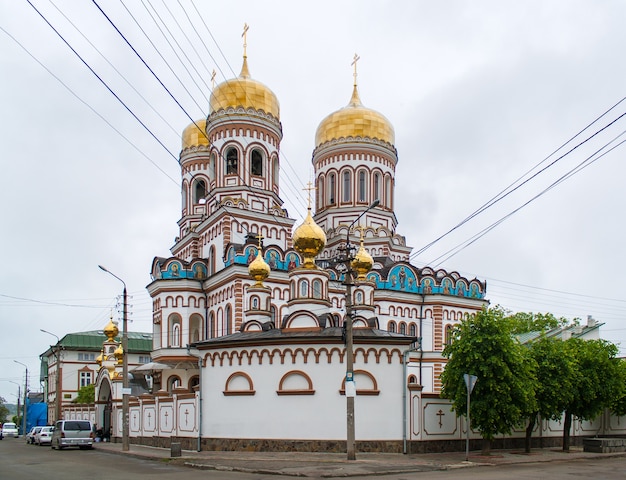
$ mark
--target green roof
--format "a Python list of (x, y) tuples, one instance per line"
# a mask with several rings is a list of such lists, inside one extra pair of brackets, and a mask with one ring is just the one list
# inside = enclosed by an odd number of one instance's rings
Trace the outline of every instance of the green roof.
[[(107, 338), (102, 329), (93, 331), (69, 333), (62, 337), (59, 344), (65, 349), (80, 350), (91, 350), (100, 351), (104, 342)], [(153, 347), (152, 340), (152, 333), (138, 332), (127, 332), (128, 340), (128, 352), (151, 352)], [(122, 336), (121, 332), (116, 338), (117, 341), (121, 341)]]

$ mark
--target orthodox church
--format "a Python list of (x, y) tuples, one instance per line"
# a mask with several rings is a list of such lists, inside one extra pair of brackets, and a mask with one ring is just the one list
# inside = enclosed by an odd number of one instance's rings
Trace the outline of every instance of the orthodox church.
[(347, 105), (322, 119), (315, 133), (313, 153), (314, 184), (309, 184), (309, 207), (302, 225), (289, 217), (281, 199), (280, 174), (282, 129), (279, 100), (269, 87), (250, 76), (244, 38), (243, 62), (239, 76), (212, 87), (208, 115), (184, 129), (180, 156), (182, 203), (179, 231), (169, 257), (154, 258), (148, 290), (153, 302), (153, 333), (152, 370), (143, 369), (150, 377), (153, 395), (131, 401), (131, 436), (154, 436), (154, 430), (133, 426), (133, 408), (137, 407), (137, 425), (167, 421), (156, 409), (146, 415), (144, 406), (177, 395), (190, 400), (177, 409), (168, 410), (177, 423), (173, 436), (196, 436), (203, 448), (296, 448), (324, 450), (340, 449), (346, 437), (346, 398), (354, 398), (356, 441), (370, 449), (397, 450), (403, 441), (419, 438), (425, 429), (422, 399), (430, 396), (437, 400), (444, 361), (440, 355), (453, 325), (485, 305), (486, 283), (440, 269), (418, 268), (409, 262), (411, 248), (397, 231), (398, 222), (394, 210), (394, 183), (399, 160), (392, 123), (382, 114), (363, 105), (357, 86), (355, 56), (353, 89)]

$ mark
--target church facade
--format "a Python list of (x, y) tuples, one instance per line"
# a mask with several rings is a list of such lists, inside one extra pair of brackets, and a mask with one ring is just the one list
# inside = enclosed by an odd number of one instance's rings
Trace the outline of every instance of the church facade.
[[(440, 355), (453, 325), (487, 304), (485, 282), (440, 269), (418, 268), (409, 262), (411, 248), (397, 231), (394, 191), (396, 169), (399, 159), (392, 124), (385, 116), (362, 105), (355, 78), (349, 104), (323, 118), (316, 132), (312, 157), (315, 179), (305, 221), (295, 228), (280, 198), (280, 146), (282, 135), (279, 101), (271, 89), (250, 76), (245, 48), (241, 74), (212, 88), (208, 117), (193, 123), (183, 131), (180, 158), (182, 181), (182, 204), (179, 231), (169, 257), (155, 257), (151, 271), (152, 281), (147, 287), (153, 301), (153, 361), (157, 368), (150, 372), (154, 394), (195, 393), (198, 399), (194, 430), (205, 448), (249, 448), (251, 441), (275, 448), (293, 441), (319, 449), (319, 442), (340, 443), (346, 436), (346, 396), (355, 398), (356, 438), (377, 448), (415, 438), (415, 417), (423, 396), (437, 398), (444, 361)], [(346, 327), (348, 319), (352, 328), (354, 367), (347, 370)]]

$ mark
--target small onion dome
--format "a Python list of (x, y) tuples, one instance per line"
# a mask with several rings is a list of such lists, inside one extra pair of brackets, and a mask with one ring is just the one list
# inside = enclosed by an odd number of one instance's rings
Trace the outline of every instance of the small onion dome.
[(376, 139), (386, 142), (393, 145), (395, 141), (395, 134), (394, 129), (391, 123), (384, 115), (371, 109), (364, 107), (361, 103), (356, 85), (355, 85), (350, 103), (345, 107), (332, 113), (322, 120), (317, 129), (315, 143), (316, 147), (334, 139), (346, 138), (350, 137), (354, 138), (358, 137)]
[(249, 264), (248, 271), (250, 275), (256, 282), (253, 286), (258, 287), (264, 286), (262, 282), (269, 276), (271, 270), (269, 265), (265, 261), (261, 254), (261, 250), (259, 248), (257, 252), (257, 257)]
[(309, 207), (307, 216), (303, 223), (295, 229), (293, 236), (293, 242), (295, 250), (303, 257), (303, 268), (316, 268), (314, 260), (316, 256), (323, 250), (326, 244), (326, 236), (323, 230), (316, 224), (311, 215), (311, 211)]
[(102, 351), (99, 356), (95, 359), (96, 363), (100, 366), (102, 366), (103, 359), (103, 357), (104, 359)]
[(116, 349), (114, 352), (114, 355), (117, 360), (118, 365), (121, 365), (123, 362), (123, 357), (124, 353), (121, 343)]
[(119, 330), (116, 324), (110, 319), (109, 323), (106, 326), (103, 331), (104, 333), (107, 337), (107, 341), (111, 341), (119, 334)]
[(208, 146), (209, 143), (206, 132), (206, 119), (200, 119), (189, 125), (183, 130), (182, 139), (182, 149), (184, 150), (191, 147), (200, 146)]
[(357, 280), (366, 280), (366, 276), (368, 272), (372, 269), (373, 265), (373, 260), (372, 256), (368, 253), (364, 247), (363, 238), (361, 240), (360, 247), (355, 257), (351, 263), (351, 267), (357, 274)]
[(280, 106), (276, 95), (266, 86), (260, 82), (252, 79), (248, 70), (247, 58), (245, 55), (241, 72), (239, 76), (233, 79), (226, 80), (215, 87), (212, 92), (210, 97), (209, 104), (210, 109), (209, 114), (222, 110), (235, 109), (242, 107), (245, 109), (251, 108), (262, 111), (273, 116), (278, 120), (280, 119)]

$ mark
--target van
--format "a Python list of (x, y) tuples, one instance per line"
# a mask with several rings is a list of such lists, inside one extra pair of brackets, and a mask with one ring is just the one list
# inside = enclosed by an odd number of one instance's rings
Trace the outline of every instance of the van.
[(60, 420), (56, 422), (52, 435), (51, 445), (52, 449), (62, 449), (66, 447), (76, 446), (82, 449), (91, 449), (93, 446), (94, 436), (92, 422), (85, 420)]
[(11, 422), (5, 422), (2, 426), (2, 436), (7, 437), (18, 437), (18, 429), (15, 423)]

